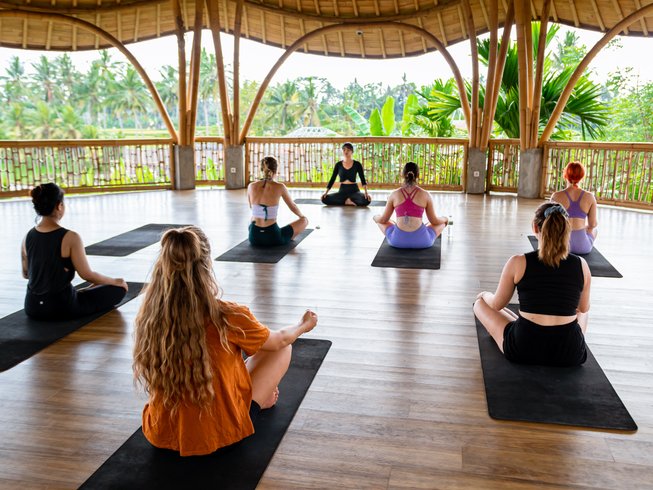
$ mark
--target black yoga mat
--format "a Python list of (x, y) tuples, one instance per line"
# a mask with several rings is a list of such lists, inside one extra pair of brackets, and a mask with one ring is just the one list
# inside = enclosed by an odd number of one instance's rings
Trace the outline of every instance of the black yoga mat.
[[(324, 205), (320, 199), (302, 198), (298, 198), (293, 201), (297, 204), (307, 204)], [(372, 200), (368, 206), (386, 206), (386, 201)], [(355, 206), (348, 206), (351, 207), (357, 207)]]
[[(623, 277), (614, 266), (612, 266), (604, 256), (594, 247), (589, 254), (576, 254), (578, 255), (586, 260), (590, 269), (592, 277), (602, 277), (621, 278)], [(538, 246), (538, 241), (536, 236), (529, 235), (528, 238), (534, 250), (537, 250)]]
[(306, 229), (287, 244), (271, 247), (257, 247), (250, 244), (249, 240), (245, 240), (215, 259), (216, 261), (239, 262), (264, 263), (277, 263), (289, 252), (294, 249), (297, 245), (313, 231), (313, 229)]
[[(24, 310), (21, 310), (0, 319), (0, 372), (4, 371), (27, 359), (46, 347), (60, 339), (86, 325), (105, 314), (108, 310), (73, 320), (50, 322), (33, 320), (26, 315)], [(139, 294), (145, 284), (128, 282), (129, 289), (125, 297), (118, 306), (122, 305), (134, 298)], [(88, 282), (78, 285), (78, 289), (88, 286)]]
[(441, 245), (442, 241), (440, 234), (435, 241), (432, 247), (425, 249), (400, 249), (389, 246), (387, 239), (384, 240), (371, 265), (375, 267), (405, 268), (412, 269), (440, 269), (441, 257)]
[(232, 446), (206, 456), (180, 457), (177, 452), (154, 448), (145, 438), (140, 428), (79, 488), (86, 489), (137, 489), (141, 490), (182, 489), (255, 489), (283, 437), (331, 345), (331, 341), (312, 339), (299, 339), (294, 343), (290, 368), (279, 386), (280, 396), (275, 407), (260, 412), (255, 424), (255, 434)]
[[(515, 364), (505, 359), (495, 342), (476, 317), (476, 326), (486, 394), (489, 415), (494, 419), (568, 425), (573, 426), (631, 431), (637, 430), (637, 426), (594, 357), (588, 348), (586, 361), (582, 366), (568, 368)], [(516, 312), (519, 305), (509, 305), (510, 309)]]
[(120, 257), (129, 255), (141, 249), (149, 246), (159, 241), (163, 233), (169, 229), (183, 227), (189, 225), (177, 224), (148, 224), (138, 228), (124, 233), (92, 245), (86, 247), (86, 251), (87, 255), (111, 256)]

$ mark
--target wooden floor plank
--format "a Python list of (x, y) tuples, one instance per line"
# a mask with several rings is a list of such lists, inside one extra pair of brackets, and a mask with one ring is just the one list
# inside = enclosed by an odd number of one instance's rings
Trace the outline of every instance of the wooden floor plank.
[[(454, 215), (455, 227), (443, 236), (441, 270), (431, 271), (372, 268), (370, 264), (384, 239), (371, 218), (381, 209), (345, 209), (302, 206), (315, 231), (278, 264), (213, 262), (225, 299), (247, 304), (262, 321), (275, 329), (295, 322), (308, 307), (318, 310), (319, 326), (308, 336), (329, 339), (334, 343), (260, 484), (260, 488), (482, 488), (486, 489), (579, 488), (653, 488), (653, 290), (650, 286), (653, 268), (649, 258), (653, 239), (653, 213), (600, 206), (598, 248), (623, 275), (623, 279), (593, 278), (588, 344), (640, 428), (634, 434), (491, 420), (488, 415), (471, 305), (480, 289), (494, 289), (507, 257), (530, 250), (528, 239), (533, 211), (541, 201), (499, 195), (486, 197), (443, 192), (433, 196), (439, 214)], [(141, 301), (137, 299), (56, 343), (0, 376), (0, 488), (76, 488), (138, 428), (145, 396), (133, 386), (131, 367), (133, 321)], [(124, 194), (69, 197), (63, 225), (79, 232), (88, 245), (149, 223), (194, 223), (204, 228), (211, 241), (214, 258), (246, 239), (249, 216), (245, 191), (203, 190), (179, 192), (157, 191)], [(0, 317), (22, 308), (25, 286), (20, 270), (19, 251), (22, 238), (35, 221), (29, 200), (0, 201), (3, 232), (0, 236)], [(90, 257), (90, 263), (98, 271), (145, 283), (159, 247), (153, 245), (124, 258)], [(319, 192), (291, 190), (296, 196), (315, 197)], [(282, 205), (280, 223), (293, 219)]]

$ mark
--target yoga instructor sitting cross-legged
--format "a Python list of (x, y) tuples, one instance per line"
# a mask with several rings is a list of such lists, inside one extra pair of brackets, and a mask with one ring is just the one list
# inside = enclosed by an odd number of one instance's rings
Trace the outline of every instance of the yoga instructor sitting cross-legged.
[[(589, 267), (584, 259), (569, 253), (569, 241), (571, 226), (565, 210), (560, 204), (544, 203), (536, 211), (532, 226), (539, 242), (539, 250), (511, 257), (505, 265), (495, 293), (481, 292), (474, 304), (474, 313), (493, 338), (507, 359), (518, 363), (560, 366), (575, 366), (585, 362), (587, 354), (584, 336), (587, 326), (587, 315), (590, 305), (590, 289), (591, 277)], [(519, 295), (519, 316), (506, 309), (516, 287)]]
[[(343, 160), (336, 163), (326, 191), (322, 196), (321, 201), (327, 205), (336, 205), (367, 206), (371, 203), (371, 198), (368, 194), (367, 189), (367, 183), (365, 178), (362, 163), (353, 159), (354, 147), (350, 142), (342, 144)], [(337, 176), (340, 178), (340, 186), (337, 193), (329, 195), (329, 192), (335, 182)], [(364, 194), (360, 192), (356, 181), (358, 175), (364, 188)]]

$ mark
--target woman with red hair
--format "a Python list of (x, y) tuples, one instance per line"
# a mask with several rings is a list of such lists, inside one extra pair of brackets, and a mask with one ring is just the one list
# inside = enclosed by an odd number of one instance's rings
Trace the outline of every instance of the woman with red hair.
[(550, 200), (561, 204), (568, 212), (572, 228), (570, 240), (570, 252), (577, 254), (587, 254), (592, 250), (597, 231), (597, 203), (594, 195), (581, 189), (578, 184), (585, 177), (585, 170), (582, 164), (578, 162), (569, 162), (564, 171), (564, 177), (567, 182), (566, 188), (553, 194)]

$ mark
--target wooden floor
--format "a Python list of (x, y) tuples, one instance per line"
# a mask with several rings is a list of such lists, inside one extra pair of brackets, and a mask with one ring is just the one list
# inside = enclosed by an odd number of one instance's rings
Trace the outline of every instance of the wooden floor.
[[(599, 488), (653, 488), (653, 264), (653, 215), (628, 209), (600, 208), (598, 248), (624, 275), (624, 279), (594, 278), (588, 344), (640, 428), (634, 434), (492, 420), (488, 415), (471, 304), (479, 291), (495, 287), (506, 258), (529, 250), (530, 219), (538, 201), (518, 199), (512, 196), (468, 196), (461, 194), (434, 194), (437, 212), (454, 216), (453, 232), (443, 236), (442, 268), (436, 271), (371, 268), (371, 263), (383, 239), (371, 217), (381, 209), (346, 209), (301, 206), (315, 231), (277, 265), (215, 262), (215, 270), (226, 298), (247, 304), (262, 321), (274, 329), (295, 322), (307, 306), (318, 311), (319, 325), (309, 336), (333, 340), (333, 346), (260, 483), (260, 488)], [(139, 427), (144, 396), (133, 388), (131, 372), (132, 323), (139, 304), (138, 298), (0, 375), (0, 488), (76, 488)], [(246, 238), (248, 210), (244, 191), (200, 190), (181, 192), (159, 191), (118, 195), (69, 197), (63, 225), (80, 232), (87, 245), (151, 222), (199, 224), (210, 237), (215, 257)], [(22, 308), (25, 283), (20, 274), (19, 246), (35, 218), (29, 201), (0, 202), (2, 229), (0, 236), (0, 317)], [(145, 281), (157, 252), (156, 244), (125, 258), (90, 257), (93, 268), (132, 281)], [(295, 197), (318, 197), (317, 191), (292, 191)], [(282, 209), (280, 222), (291, 219), (288, 210)]]

